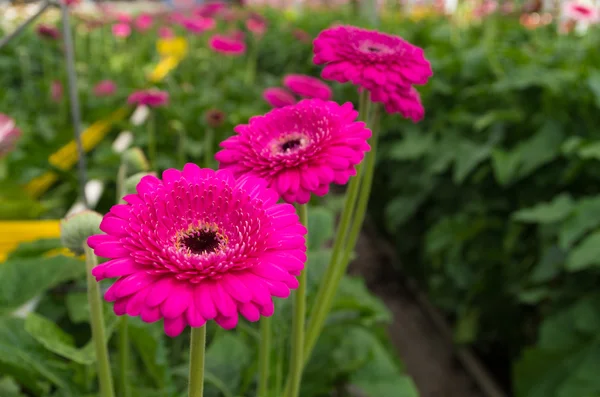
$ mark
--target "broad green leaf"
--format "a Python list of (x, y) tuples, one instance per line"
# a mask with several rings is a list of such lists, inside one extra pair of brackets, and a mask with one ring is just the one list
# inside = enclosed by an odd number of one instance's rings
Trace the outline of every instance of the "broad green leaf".
[(455, 342), (459, 344), (467, 344), (471, 343), (476, 340), (478, 333), (479, 329), (479, 325), (480, 315), (479, 311), (475, 309), (471, 309), (459, 315), (455, 326), (454, 337)]
[(156, 387), (160, 389), (164, 389), (166, 385), (170, 383), (169, 365), (167, 355), (164, 339), (164, 334), (161, 328), (153, 327), (150, 325), (139, 322), (139, 326), (134, 324), (130, 320), (129, 329), (129, 334), (131, 342), (139, 355), (145, 368), (145, 372), (150, 375)]
[(236, 395), (241, 381), (241, 374), (243, 369), (249, 364), (252, 358), (250, 349), (242, 339), (234, 334), (230, 333), (224, 333), (208, 347), (206, 355), (206, 368), (216, 377), (221, 380), (231, 394)]
[(551, 280), (558, 275), (563, 268), (566, 258), (565, 252), (557, 246), (554, 245), (547, 248), (544, 252), (539, 262), (532, 272), (530, 279), (533, 283), (543, 283)]
[(334, 231), (334, 216), (332, 211), (322, 207), (314, 207), (309, 209), (308, 214), (308, 248), (309, 250), (322, 248), (326, 242), (333, 237)]
[(407, 128), (403, 134), (404, 138), (402, 140), (396, 141), (389, 149), (388, 155), (390, 159), (402, 161), (415, 160), (420, 158), (435, 146), (434, 136), (431, 134), (426, 134), (415, 128)]
[(490, 126), (498, 122), (507, 122), (518, 123), (522, 121), (524, 117), (524, 115), (522, 111), (518, 109), (509, 109), (505, 110), (492, 110), (477, 118), (474, 123), (474, 127), (476, 131), (481, 131)]
[(586, 144), (582, 145), (579, 149), (577, 153), (581, 158), (586, 159), (600, 160), (600, 141), (596, 141)]
[(575, 136), (571, 136), (566, 139), (561, 146), (561, 152), (564, 154), (568, 155), (576, 152), (582, 145), (584, 141), (581, 137)]
[(383, 302), (371, 293), (366, 287), (363, 279), (359, 278), (346, 276), (342, 279), (332, 307), (332, 317), (347, 321), (359, 322), (364, 325), (369, 326), (380, 323), (386, 323), (392, 320), (391, 314)]
[(478, 145), (472, 142), (464, 140), (459, 144), (455, 159), (453, 178), (454, 183), (461, 184), (466, 178), (479, 164), (487, 159), (491, 155), (492, 146), (488, 144), (482, 145)]
[(548, 224), (558, 222), (563, 220), (571, 214), (574, 208), (574, 203), (570, 195), (564, 193), (557, 196), (550, 202), (546, 203), (542, 203), (530, 208), (522, 209), (512, 214), (512, 218), (517, 221), (529, 223), (533, 223)]
[(571, 250), (566, 263), (566, 269), (570, 271), (578, 271), (586, 269), (593, 266), (600, 266), (600, 231), (599, 231), (592, 234), (587, 237)]
[(596, 104), (596, 106), (600, 108), (600, 71), (598, 70), (592, 70), (587, 80), (588, 85), (594, 95)]
[(54, 359), (50, 353), (40, 345), (25, 331), (23, 319), (4, 317), (0, 319), (0, 373), (11, 376), (20, 383), (27, 385), (29, 389), (41, 393), (49, 390), (49, 383), (62, 388), (68, 387), (67, 376), (62, 363)]
[(354, 327), (347, 331), (350, 337), (355, 340), (354, 345), (360, 343), (363, 350), (366, 345), (370, 350), (370, 358), (359, 368), (349, 375), (349, 383), (357, 387), (369, 396), (378, 397), (418, 397), (418, 392), (411, 378), (402, 372), (397, 366), (389, 355), (388, 351), (381, 345), (374, 335), (363, 329)]
[(75, 258), (62, 256), (57, 256), (48, 258), (39, 258), (17, 259), (7, 261), (0, 266), (0, 314), (12, 311), (35, 296), (48, 290), (64, 282), (79, 278), (85, 274), (85, 264), (80, 260)]
[(497, 148), (492, 151), (492, 166), (496, 179), (500, 185), (504, 186), (509, 184), (514, 178), (517, 172), (517, 170), (520, 164), (520, 156), (518, 152), (508, 152)]
[(68, 314), (71, 321), (75, 324), (77, 324), (89, 321), (89, 307), (87, 299), (87, 293), (74, 292), (68, 294), (65, 300), (66, 305)]
[(520, 165), (518, 171), (518, 180), (526, 177), (540, 167), (555, 159), (560, 152), (560, 147), (563, 141), (563, 134), (559, 124), (548, 120), (532, 138), (521, 143), (517, 148), (520, 159)]
[(332, 253), (331, 249), (322, 249), (318, 250), (307, 251), (307, 260), (306, 267), (308, 282), (308, 287), (309, 293), (317, 289), (320, 284), (329, 265)]
[(8, 254), (7, 260), (9, 261), (14, 259), (23, 258), (29, 258), (40, 257), (45, 253), (51, 250), (57, 249), (63, 247), (59, 239), (41, 239), (31, 242), (27, 242), (19, 244), (16, 249), (15, 249)]
[(406, 196), (399, 195), (393, 198), (388, 203), (385, 209), (385, 222), (386, 228), (389, 233), (394, 233), (399, 225), (400, 226), (408, 220), (412, 216), (427, 197), (428, 197), (429, 191), (423, 191), (414, 195)]
[(568, 218), (566, 220), (561, 227), (559, 234), (559, 240), (560, 246), (564, 249), (569, 249), (573, 244), (587, 233), (600, 225), (600, 196), (593, 196), (588, 198), (580, 199), (574, 208), (573, 214)]
[(14, 379), (10, 377), (2, 377), (0, 380), (0, 396), (5, 397), (27, 397), (21, 393), (21, 389)]

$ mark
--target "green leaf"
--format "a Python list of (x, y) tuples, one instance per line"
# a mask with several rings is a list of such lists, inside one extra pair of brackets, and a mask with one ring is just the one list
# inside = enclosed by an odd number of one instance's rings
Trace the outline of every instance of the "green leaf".
[(520, 164), (520, 156), (518, 152), (508, 152), (497, 148), (492, 151), (492, 166), (496, 179), (501, 186), (506, 186), (512, 181), (517, 173), (517, 170)]
[(21, 389), (14, 379), (10, 377), (4, 377), (0, 378), (0, 396), (5, 397), (27, 397), (21, 393)]
[(308, 212), (308, 249), (320, 249), (333, 237), (334, 231), (334, 217), (333, 212), (323, 207), (311, 207)]
[(410, 377), (402, 373), (389, 355), (387, 350), (381, 345), (374, 335), (363, 329), (354, 327), (348, 330), (349, 338), (354, 339), (353, 345), (362, 345), (361, 349), (369, 348), (370, 352), (370, 359), (365, 361), (363, 365), (355, 371), (349, 375), (349, 382), (361, 390), (368, 395), (374, 397), (418, 397), (418, 392), (413, 382)]
[(332, 318), (336, 317), (345, 321), (351, 320), (355, 323), (360, 323), (366, 326), (371, 326), (390, 322), (392, 317), (390, 311), (380, 299), (370, 293), (365, 284), (363, 279), (359, 278), (346, 276), (342, 279), (332, 307)]
[(493, 110), (488, 112), (481, 116), (476, 119), (473, 125), (476, 131), (481, 131), (498, 122), (506, 122), (519, 123), (524, 119), (524, 114), (521, 110), (517, 109), (507, 109), (505, 110)]
[(600, 160), (600, 141), (595, 141), (583, 145), (580, 147), (577, 153), (582, 159), (587, 159)]
[(558, 275), (563, 268), (566, 258), (565, 252), (554, 244), (545, 250), (540, 261), (532, 271), (530, 279), (533, 283), (543, 283), (551, 280)]
[(572, 212), (575, 204), (569, 194), (564, 193), (557, 196), (549, 203), (542, 203), (530, 208), (522, 209), (512, 214), (512, 218), (517, 221), (531, 223), (549, 224), (561, 221), (568, 217)]
[(7, 261), (0, 266), (0, 314), (10, 312), (34, 297), (64, 282), (79, 278), (85, 274), (85, 266), (81, 260), (75, 258), (62, 256), (54, 256), (56, 257), (44, 258), (16, 259)]
[(596, 106), (600, 108), (600, 71), (598, 70), (591, 70), (590, 75), (587, 80), (588, 85), (590, 89), (594, 95), (596, 103)]
[(559, 243), (562, 249), (569, 249), (573, 244), (587, 233), (600, 225), (600, 196), (592, 196), (594, 197), (585, 198), (578, 201), (571, 216), (563, 223), (559, 233)]
[(206, 369), (216, 376), (227, 388), (231, 394), (236, 395), (240, 386), (242, 370), (250, 364), (251, 357), (251, 353), (250, 349), (242, 339), (242, 338), (231, 333), (225, 333), (208, 346), (206, 357)]
[(8, 254), (7, 260), (11, 260), (21, 258), (29, 258), (40, 257), (45, 253), (51, 250), (61, 248), (62, 246), (60, 239), (42, 239), (31, 242), (27, 242), (19, 244), (16, 249), (15, 249)]
[(566, 265), (566, 269), (570, 271), (581, 271), (593, 266), (600, 266), (600, 230), (588, 236), (580, 243), (576, 247), (572, 249), (567, 259)]
[(471, 343), (476, 340), (478, 333), (479, 329), (479, 325), (480, 315), (479, 311), (475, 309), (471, 309), (459, 315), (455, 326), (454, 337), (455, 342), (459, 344), (467, 344)]
[(83, 323), (89, 321), (89, 307), (87, 299), (87, 293), (74, 292), (68, 294), (65, 301), (67, 309), (68, 314), (71, 321), (75, 324)]
[(403, 224), (415, 213), (418, 208), (429, 195), (429, 191), (423, 191), (413, 195), (399, 196), (393, 197), (391, 201), (389, 201), (385, 209), (385, 222), (386, 230), (391, 233), (395, 232), (397, 227)]
[(390, 159), (400, 161), (415, 160), (420, 158), (433, 148), (435, 143), (433, 134), (425, 134), (417, 128), (407, 128), (403, 133), (404, 138), (401, 140), (396, 142), (390, 147), (388, 155)]
[(464, 140), (458, 146), (456, 154), (453, 178), (454, 183), (458, 184), (462, 183), (465, 179), (478, 165), (489, 157), (491, 153), (492, 146), (488, 144), (482, 145), (478, 145), (472, 142)]
[(150, 375), (156, 387), (162, 389), (171, 382), (170, 378), (168, 358), (164, 340), (164, 334), (161, 328), (153, 327), (151, 325), (138, 322), (140, 325), (134, 325), (131, 320), (128, 328), (131, 342), (139, 355), (145, 368), (145, 372)]

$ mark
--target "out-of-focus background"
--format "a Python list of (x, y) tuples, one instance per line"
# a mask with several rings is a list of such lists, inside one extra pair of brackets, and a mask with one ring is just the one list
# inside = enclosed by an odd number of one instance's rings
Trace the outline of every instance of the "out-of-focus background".
[[(319, 77), (321, 68), (312, 63), (312, 41), (320, 31), (335, 24), (350, 24), (398, 35), (423, 49), (435, 75), (419, 89), (426, 117), (417, 124), (396, 115), (383, 115), (382, 135), (368, 217), (348, 281), (339, 296), (337, 325), (354, 328), (330, 331), (317, 348), (324, 358), (314, 357), (304, 377), (302, 396), (439, 397), (600, 397), (600, 22), (598, 2), (584, 0), (519, 2), (487, 0), (422, 1), (360, 0), (258, 0), (227, 3), (211, 14), (209, 4), (185, 0), (161, 2), (73, 2), (70, 6), (77, 84), (86, 159), (88, 202), (100, 212), (106, 212), (117, 196), (115, 181), (127, 147), (147, 147), (145, 131), (152, 121), (158, 137), (157, 169), (176, 167), (184, 160), (199, 162), (208, 147), (230, 135), (234, 126), (272, 108), (263, 98), (264, 89), (283, 86), (282, 76), (292, 73)], [(58, 220), (78, 207), (79, 182), (65, 60), (64, 32), (59, 8), (51, 7), (0, 50), (0, 113), (14, 120), (14, 125), (0, 118), (0, 397), (35, 396), (95, 396), (89, 373), (94, 358), (85, 344), (89, 337), (81, 261), (60, 250)], [(130, 327), (135, 366), (131, 374), (133, 396), (179, 396), (185, 385), (184, 347), (141, 322)], [(255, 359), (252, 328), (223, 336), (215, 333), (209, 359), (208, 394), (215, 397), (254, 396)], [(41, 8), (41, 2), (0, 2), (0, 41)], [(127, 105), (128, 94), (151, 86), (169, 92), (169, 105), (155, 109)], [(235, 57), (212, 51), (206, 43), (217, 32), (244, 43), (244, 50)], [(339, 201), (332, 195), (312, 219), (330, 239)], [(354, 87), (328, 81), (337, 102), (359, 101)], [(315, 252), (310, 267), (325, 265), (326, 244)], [(214, 133), (214, 143), (204, 139), (208, 129)]]

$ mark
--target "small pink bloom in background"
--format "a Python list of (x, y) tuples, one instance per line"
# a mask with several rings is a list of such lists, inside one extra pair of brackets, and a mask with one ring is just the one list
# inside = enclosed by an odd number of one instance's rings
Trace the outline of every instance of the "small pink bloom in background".
[(182, 25), (183, 23), (187, 18), (183, 13), (179, 12), (171, 12), (167, 17), (167, 22)]
[(132, 31), (131, 27), (129, 24), (123, 23), (117, 23), (112, 26), (112, 32), (115, 37), (122, 38), (126, 38), (130, 36)]
[(4, 114), (0, 113), (0, 158), (4, 157), (13, 150), (17, 142), (21, 135), (21, 131), (16, 126), (15, 121), (11, 118)]
[(145, 105), (151, 107), (158, 107), (168, 104), (169, 96), (168, 92), (155, 89), (149, 89), (133, 92), (128, 98), (128, 104)]
[(315, 98), (325, 100), (330, 100), (332, 96), (332, 91), (330, 87), (319, 79), (310, 76), (297, 74), (289, 74), (284, 77), (283, 82), (284, 86), (299, 96), (306, 98)]
[(263, 36), (267, 29), (267, 23), (265, 19), (261, 16), (257, 14), (252, 14), (246, 21), (246, 28), (252, 33), (256, 36)]
[(217, 2), (209, 2), (199, 7), (194, 10), (194, 14), (202, 17), (211, 18), (218, 16), (220, 13), (228, 8), (227, 4), (223, 2), (215, 1)]
[(497, 10), (498, 6), (498, 5), (497, 1), (493, 0), (484, 0), (484, 2), (479, 6), (474, 9), (473, 13), (475, 17), (479, 18), (483, 18), (488, 16), (492, 14)]
[(133, 22), (133, 18), (129, 14), (123, 13), (119, 13), (116, 15), (116, 19), (119, 23), (130, 24)]
[(134, 24), (135, 27), (137, 31), (143, 32), (148, 30), (152, 28), (153, 22), (153, 17), (149, 14), (143, 13), (136, 17)]
[(230, 37), (222, 35), (213, 35), (209, 40), (209, 45), (212, 50), (219, 53), (226, 55), (238, 56), (244, 54), (246, 51), (246, 46), (244, 42), (235, 38)]
[(272, 110), (263, 116), (257, 116), (250, 119), (248, 124), (235, 126), (234, 130), (236, 134), (221, 143), (222, 150), (215, 155), (221, 169), (231, 170), (234, 175), (253, 175), (265, 179), (270, 187), (274, 188), (288, 203), (307, 203), (310, 199), (311, 194), (322, 196), (328, 193), (331, 183), (346, 184), (351, 176), (356, 175), (355, 166), (361, 162), (370, 147), (367, 141), (372, 134), (363, 122), (355, 122), (358, 113), (350, 102), (340, 105), (331, 101), (323, 101), (319, 99), (306, 99), (294, 105)]
[(242, 41), (244, 41), (246, 36), (246, 34), (244, 31), (237, 29), (229, 32), (225, 35), (235, 40)]
[(61, 37), (61, 33), (60, 32), (56, 27), (44, 24), (41, 24), (37, 25), (36, 30), (37, 34), (41, 37), (55, 40)]
[(420, 121), (424, 118), (425, 110), (421, 101), (420, 95), (414, 87), (397, 89), (385, 90), (389, 87), (383, 87), (371, 91), (370, 99), (374, 102), (378, 102), (383, 103), (386, 112), (391, 114), (398, 113), (404, 117), (410, 119), (415, 123)]
[(513, 2), (509, 1), (510, 2), (506, 2), (502, 3), (501, 8), (501, 12), (504, 14), (510, 14), (514, 12), (515, 10), (515, 5)]
[(102, 80), (95, 85), (93, 91), (94, 91), (94, 95), (98, 97), (102, 97), (111, 96), (116, 92), (117, 88), (116, 84), (111, 80)]
[(80, 0), (62, 0), (64, 4), (70, 7), (70, 6), (74, 6), (79, 4), (82, 1)]
[(164, 319), (164, 330), (169, 337), (176, 337), (187, 327), (202, 327), (210, 319), (226, 330), (237, 327), (240, 315), (253, 323), (274, 313), (273, 297), (287, 298), (298, 285), (297, 277), (304, 268), (306, 260), (306, 229), (301, 223), (292, 205), (277, 203), (279, 197), (262, 179), (246, 176), (237, 179), (227, 170), (202, 169), (188, 162), (182, 170), (169, 169), (162, 173), (162, 180), (154, 176), (146, 176), (137, 184), (137, 193), (124, 196), (125, 203), (113, 206), (100, 225), (101, 234), (91, 236), (87, 242), (97, 255), (109, 259), (95, 267), (92, 272), (97, 281), (112, 278), (118, 278), (103, 296), (106, 301), (113, 302), (114, 314), (140, 317), (143, 322), (151, 323)]
[(51, 83), (50, 92), (51, 100), (54, 102), (60, 102), (63, 96), (63, 86), (61, 82), (57, 80), (56, 80)]
[(188, 18), (184, 18), (181, 22), (181, 25), (188, 31), (195, 34), (200, 34), (207, 31), (214, 29), (216, 25), (216, 23), (214, 19), (196, 16)]
[(598, 10), (594, 7), (590, 5), (583, 3), (579, 1), (571, 1), (564, 4), (563, 12), (567, 18), (577, 21), (577, 22), (594, 23), (598, 22), (599, 16)]
[(304, 43), (309, 43), (313, 40), (309, 33), (301, 29), (297, 28), (295, 29), (294, 29), (292, 33), (295, 38), (300, 41)]
[(297, 102), (294, 96), (283, 88), (273, 87), (264, 90), (263, 94), (263, 98), (267, 103), (273, 107), (277, 108), (295, 104)]
[(164, 39), (176, 37), (172, 29), (168, 27), (164, 26), (162, 27), (160, 27), (158, 33), (159, 37)]

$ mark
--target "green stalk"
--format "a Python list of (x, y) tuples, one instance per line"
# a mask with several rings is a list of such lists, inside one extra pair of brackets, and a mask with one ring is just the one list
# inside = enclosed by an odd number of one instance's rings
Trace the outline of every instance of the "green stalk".
[[(300, 391), (300, 387), (304, 363), (305, 324), (306, 312), (306, 295), (307, 273), (307, 268), (306, 266), (299, 277), (299, 288), (295, 291), (294, 304), (294, 312), (292, 326), (291, 357), (290, 370), (288, 375), (289, 393), (285, 395), (288, 397), (297, 397)], [(308, 226), (308, 204), (297, 206), (301, 222), (304, 226)]]
[(189, 381), (188, 397), (202, 397), (203, 395), (205, 356), (206, 334), (206, 326), (196, 328), (192, 327), (191, 331), (190, 352)]
[(212, 166), (214, 154), (213, 151), (213, 146), (214, 132), (213, 128), (209, 127), (205, 129), (204, 140), (204, 164), (205, 168), (211, 168)]
[(249, 86), (254, 83), (256, 75), (257, 64), (258, 58), (258, 51), (259, 39), (253, 38), (252, 42), (252, 46), (248, 58), (248, 63), (246, 69), (246, 82)]
[(130, 393), (128, 381), (129, 352), (128, 318), (128, 316), (121, 316), (119, 324), (119, 341), (118, 339), (119, 368), (120, 372), (119, 377), (119, 388), (121, 397), (129, 397)]
[(268, 397), (269, 389), (269, 370), (270, 364), (271, 344), (272, 322), (271, 317), (265, 317), (261, 319), (260, 326), (260, 338), (259, 361), (259, 379), (257, 396)]
[(116, 186), (116, 203), (122, 202), (121, 201), (124, 195), (124, 186), (127, 175), (127, 168), (126, 164), (122, 163), (121, 164), (118, 169), (117, 175)]
[(113, 383), (106, 340), (104, 320), (99, 286), (92, 274), (92, 270), (97, 264), (97, 258), (90, 247), (84, 244), (84, 249), (86, 261), (88, 302), (90, 310), (90, 321), (93, 341), (95, 347), (97, 367), (101, 397), (114, 397)]
[(147, 133), (148, 145), (148, 149), (150, 168), (151, 169), (156, 171), (156, 123), (154, 111), (155, 110), (151, 109), (148, 122)]
[(178, 131), (179, 135), (179, 143), (177, 152), (178, 162), (179, 167), (183, 168), (183, 167), (186, 163), (186, 148), (187, 138), (185, 128), (182, 128)]

